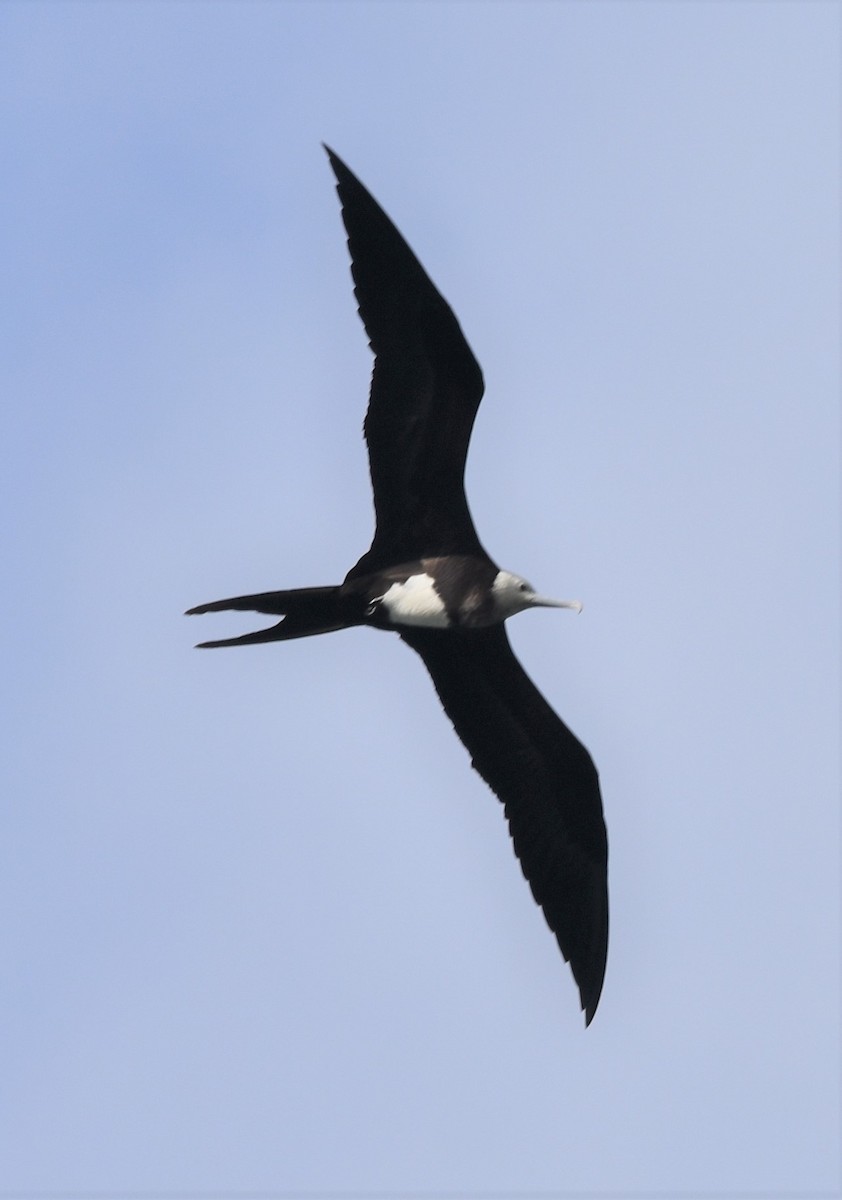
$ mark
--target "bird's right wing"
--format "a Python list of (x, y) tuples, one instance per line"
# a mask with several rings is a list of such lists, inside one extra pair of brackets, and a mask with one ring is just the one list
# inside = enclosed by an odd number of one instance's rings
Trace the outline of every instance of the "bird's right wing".
[(473, 766), (503, 803), (516, 853), (526, 877), (578, 985), (587, 1024), (592, 1019), (600, 997), (606, 964), (608, 933), (607, 842), (597, 772), (589, 754), (542, 697), (513, 654), (503, 624), (483, 629), (447, 632), (402, 628), (399, 636), (422, 657), (453, 727), (471, 755)]
[(392, 221), (348, 167), (326, 146), (336, 180), (352, 263), (352, 272), (359, 309), (375, 358), (369, 405), (365, 423), (376, 517), (376, 530), (372, 547), (350, 576), (366, 574), (401, 561), (446, 554), (483, 554), (465, 498), (463, 480), (468, 444), (484, 386), (481, 370), (453, 313)]

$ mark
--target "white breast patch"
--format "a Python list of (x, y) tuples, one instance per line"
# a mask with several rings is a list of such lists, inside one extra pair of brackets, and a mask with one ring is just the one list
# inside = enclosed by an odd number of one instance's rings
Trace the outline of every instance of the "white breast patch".
[(392, 623), (440, 628), (447, 628), (449, 623), (444, 604), (435, 589), (432, 577), (425, 573), (411, 576), (403, 583), (393, 583), (382, 598), (382, 603)]

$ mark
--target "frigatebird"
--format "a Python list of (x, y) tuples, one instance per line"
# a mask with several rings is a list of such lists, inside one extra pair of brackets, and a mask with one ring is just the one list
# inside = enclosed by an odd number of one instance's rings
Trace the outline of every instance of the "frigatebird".
[(282, 641), (363, 625), (394, 632), (423, 659), (442, 704), (479, 774), (503, 803), (517, 858), (578, 985), (587, 1025), (592, 1021), (602, 990), (608, 943), (607, 840), (597, 773), (592, 758), (535, 687), (512, 652), (503, 622), (517, 612), (541, 606), (581, 609), (579, 603), (543, 598), (524, 578), (499, 568), (479, 542), (463, 487), (469, 438), (484, 389), (482, 372), (453, 313), (394, 224), (364, 186), (332, 150), (325, 146), (337, 183), (359, 311), (375, 359), (364, 432), (368, 448), (375, 513), (375, 532), (371, 546), (339, 585), (274, 591), (225, 599), (191, 608), (188, 615), (228, 610), (252, 611), (282, 617), (272, 628), (200, 644), (204, 648)]

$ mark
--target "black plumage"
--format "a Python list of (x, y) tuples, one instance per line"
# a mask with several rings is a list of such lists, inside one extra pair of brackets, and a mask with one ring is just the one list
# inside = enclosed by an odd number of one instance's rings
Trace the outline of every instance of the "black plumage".
[(351, 257), (356, 299), (375, 358), (369, 405), (365, 421), (376, 521), (373, 543), (339, 586), (295, 589), (233, 598), (191, 608), (191, 614), (234, 609), (276, 614), (283, 619), (270, 629), (201, 644), (208, 647), (292, 639), (364, 624), (395, 631), (423, 659), (445, 710), (480, 775), (503, 802), (513, 842), (524, 873), (578, 985), (587, 1024), (592, 1020), (602, 990), (608, 943), (607, 842), (597, 773), (590, 755), (543, 698), (512, 653), (503, 621), (518, 610), (539, 605), (569, 603), (544, 600), (524, 580), (498, 569), (477, 538), (464, 490), (465, 462), (472, 429), (484, 387), (482, 373), (454, 315), (393, 223), (345, 164), (326, 147), (336, 179)]
[(399, 636), (423, 658), (444, 708), (471, 757), (472, 765), (503, 803), (515, 850), (533, 894), (576, 978), (587, 1023), (591, 1021), (599, 1000), (605, 971), (608, 937), (607, 842), (596, 769), (588, 752), (556, 714), (526, 674), (513, 653), (503, 623), (482, 629), (443, 635), (426, 629), (403, 630)]

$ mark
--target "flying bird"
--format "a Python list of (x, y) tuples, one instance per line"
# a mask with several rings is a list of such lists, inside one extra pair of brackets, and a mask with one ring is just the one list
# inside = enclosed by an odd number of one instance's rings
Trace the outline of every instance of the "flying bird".
[(480, 544), (464, 491), (464, 471), (471, 432), (484, 389), (483, 375), (455, 316), (392, 221), (341, 159), (325, 146), (337, 182), (358, 309), (375, 358), (364, 432), (368, 450), (375, 514), (373, 543), (339, 585), (266, 592), (202, 604), (189, 610), (189, 615), (228, 610), (254, 611), (283, 618), (270, 628), (200, 645), (205, 648), (289, 640), (362, 625), (393, 631), (422, 658), (443, 706), (476, 769), (503, 804), (516, 856), (577, 983), (587, 1025), (594, 1016), (602, 990), (608, 942), (607, 841), (597, 772), (590, 755), (535, 687), (512, 652), (504, 622), (516, 613), (533, 607), (581, 608), (577, 602), (552, 600), (538, 594), (524, 578), (499, 568)]

